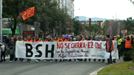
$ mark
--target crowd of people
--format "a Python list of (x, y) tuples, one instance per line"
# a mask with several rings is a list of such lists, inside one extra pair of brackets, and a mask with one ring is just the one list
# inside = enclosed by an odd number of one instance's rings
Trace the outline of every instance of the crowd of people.
[(119, 53), (119, 58), (122, 57), (123, 57), (124, 60), (127, 61), (134, 59), (132, 57), (133, 54), (131, 53), (134, 53), (133, 49), (134, 47), (134, 36), (132, 35), (128, 35), (124, 37), (122, 37), (118, 36), (117, 41), (117, 46)]
[[(6, 37), (2, 38), (4, 39), (2, 44), (1, 42), (0, 45), (0, 62), (5, 61), (5, 57), (7, 56), (11, 57), (10, 58), (11, 63), (13, 61), (17, 61), (17, 58), (15, 58), (15, 44), (17, 40), (19, 41), (34, 42), (41, 42), (39, 41), (47, 42), (51, 42), (56, 41), (56, 42), (71, 41), (79, 41), (88, 40), (92, 40), (105, 41), (106, 39), (106, 37), (105, 36), (95, 37), (91, 37), (82, 35), (72, 36), (74, 35), (69, 35), (65, 34), (67, 35), (63, 35), (59, 37), (53, 37), (49, 35), (44, 38), (41, 38), (37, 36), (33, 37), (34, 36), (28, 36), (24, 37), (20, 36)], [(116, 40), (117, 44), (117, 47), (119, 51), (119, 57), (124, 56), (124, 59), (127, 60), (131, 60), (131, 58), (129, 58), (129, 56), (128, 51), (132, 50), (134, 42), (132, 34), (131, 36), (129, 35), (128, 35), (124, 37), (122, 37), (118, 35), (119, 36), (116, 36), (112, 37), (112, 40)], [(20, 60), (22, 60), (21, 58)]]

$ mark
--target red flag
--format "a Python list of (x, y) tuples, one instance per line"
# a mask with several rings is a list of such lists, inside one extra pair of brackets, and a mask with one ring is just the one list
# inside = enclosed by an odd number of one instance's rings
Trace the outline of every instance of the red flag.
[(26, 20), (35, 15), (35, 7), (31, 7), (27, 9), (24, 11), (20, 13), (22, 14), (20, 14), (23, 20)]

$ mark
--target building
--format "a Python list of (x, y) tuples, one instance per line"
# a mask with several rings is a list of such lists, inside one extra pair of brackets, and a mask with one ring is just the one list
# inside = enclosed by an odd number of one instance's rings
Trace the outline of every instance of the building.
[(88, 24), (93, 25), (97, 25), (101, 26), (101, 23), (104, 23), (102, 22), (106, 20), (105, 19), (97, 18), (90, 18), (83, 16), (76, 16), (75, 18), (83, 25), (90, 25)]
[(59, 7), (65, 9), (65, 10), (69, 15), (70, 16), (73, 18), (74, 18), (74, 0), (57, 0), (58, 4), (59, 2)]

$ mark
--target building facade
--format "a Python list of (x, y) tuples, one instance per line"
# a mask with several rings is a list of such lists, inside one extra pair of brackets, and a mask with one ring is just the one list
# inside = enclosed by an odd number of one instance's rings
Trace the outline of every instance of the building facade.
[(59, 7), (65, 9), (65, 10), (69, 15), (70, 16), (73, 18), (74, 18), (74, 0), (57, 0), (58, 4), (59, 2)]

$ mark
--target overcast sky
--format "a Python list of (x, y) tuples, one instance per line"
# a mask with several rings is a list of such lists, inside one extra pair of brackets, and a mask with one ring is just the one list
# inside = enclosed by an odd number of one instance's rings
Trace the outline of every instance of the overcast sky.
[(103, 18), (114, 19), (126, 19), (128, 17), (133, 17), (134, 19), (134, 4), (133, 4), (128, 0), (75, 0), (74, 4), (75, 8), (75, 16), (80, 16), (95, 17)]

